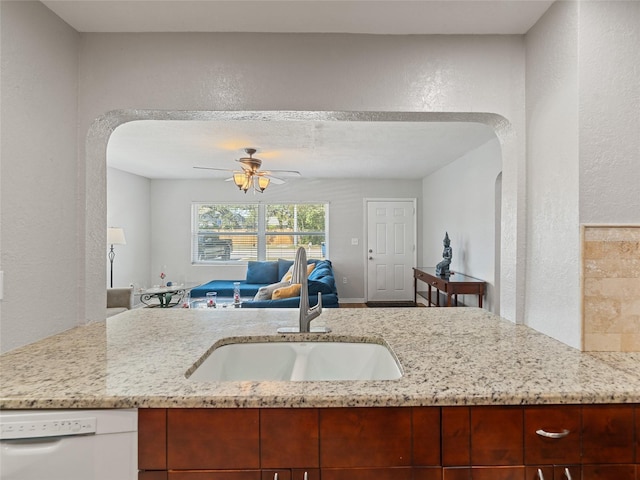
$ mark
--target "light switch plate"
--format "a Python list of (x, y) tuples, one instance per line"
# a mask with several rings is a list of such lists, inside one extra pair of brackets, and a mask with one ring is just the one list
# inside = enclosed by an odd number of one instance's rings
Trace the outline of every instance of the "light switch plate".
[(351, 245), (356, 246), (359, 244), (359, 239), (357, 238), (352, 238), (351, 241)]

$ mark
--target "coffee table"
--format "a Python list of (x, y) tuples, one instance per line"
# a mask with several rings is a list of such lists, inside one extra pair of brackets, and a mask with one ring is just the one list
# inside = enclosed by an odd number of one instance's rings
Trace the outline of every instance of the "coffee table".
[[(242, 299), (240, 299), (240, 303), (234, 303), (233, 297), (224, 297), (218, 296), (216, 300), (216, 305), (215, 309), (226, 309), (241, 308), (242, 303)], [(207, 309), (212, 308), (207, 306), (207, 301), (205, 297), (200, 297), (196, 298), (192, 298), (189, 302), (190, 308), (203, 309)]]
[(200, 285), (199, 283), (188, 283), (184, 284), (167, 286), (155, 286), (151, 288), (138, 290), (137, 292), (140, 296), (140, 301), (146, 306), (152, 308), (170, 308), (182, 303), (190, 290)]

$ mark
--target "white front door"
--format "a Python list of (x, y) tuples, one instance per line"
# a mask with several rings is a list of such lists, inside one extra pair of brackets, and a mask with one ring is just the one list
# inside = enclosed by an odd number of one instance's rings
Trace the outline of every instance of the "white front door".
[(367, 292), (367, 301), (409, 301), (414, 299), (413, 284), (413, 269), (416, 261), (416, 213), (414, 200), (366, 200), (367, 214), (367, 258), (366, 262)]

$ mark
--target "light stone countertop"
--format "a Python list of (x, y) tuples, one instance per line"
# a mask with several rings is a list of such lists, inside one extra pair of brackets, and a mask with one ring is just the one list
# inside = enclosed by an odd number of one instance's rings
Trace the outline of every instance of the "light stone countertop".
[(0, 356), (0, 409), (34, 408), (222, 407), (308, 407), (530, 404), (597, 403), (640, 403), (640, 354), (585, 354), (524, 326), (515, 325), (483, 310), (474, 308), (376, 308), (371, 309), (327, 309), (311, 324), (331, 326), (330, 336), (385, 340), (396, 355), (404, 371), (402, 379), (386, 381), (331, 381), (309, 382), (258, 381), (235, 382), (195, 382), (186, 378), (185, 373), (220, 341), (228, 337), (277, 337), (277, 327), (297, 325), (296, 309), (231, 309), (210, 311), (205, 309), (138, 309), (115, 316), (106, 321), (76, 328)]

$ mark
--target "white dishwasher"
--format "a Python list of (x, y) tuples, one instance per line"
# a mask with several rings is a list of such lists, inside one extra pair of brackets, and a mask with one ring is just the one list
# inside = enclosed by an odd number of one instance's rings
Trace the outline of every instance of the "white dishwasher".
[(137, 480), (137, 409), (121, 410), (0, 410), (0, 480)]

